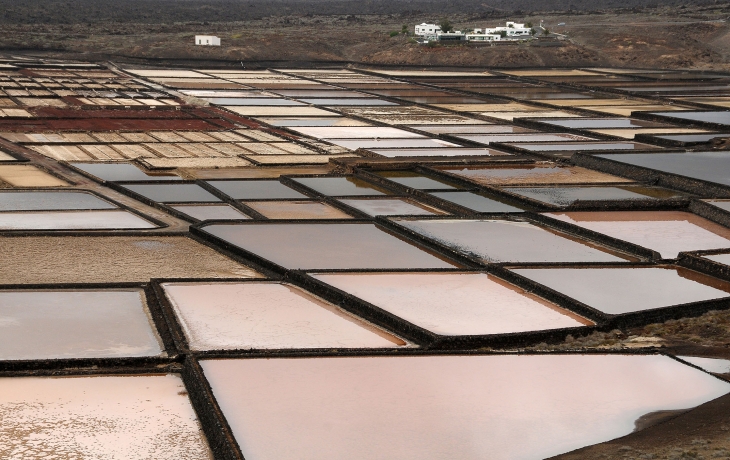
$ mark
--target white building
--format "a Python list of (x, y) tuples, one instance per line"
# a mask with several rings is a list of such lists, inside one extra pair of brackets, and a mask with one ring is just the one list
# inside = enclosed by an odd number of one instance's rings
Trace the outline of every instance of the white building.
[(493, 28), (487, 28), (483, 29), (477, 28), (468, 33), (464, 33), (460, 31), (455, 31), (446, 33), (442, 32), (440, 26), (436, 24), (423, 23), (415, 26), (415, 35), (421, 37), (426, 41), (461, 41), (488, 42), (504, 40), (519, 40), (532, 37), (532, 28), (528, 27), (524, 24), (512, 22), (506, 22), (506, 26), (500, 26)]
[(476, 32), (478, 33), (472, 33), (466, 34), (466, 41), (473, 41), (477, 42), (482, 41), (497, 41), (501, 40), (501, 35), (497, 34), (487, 34)]
[(484, 34), (495, 34), (502, 35), (502, 32), (504, 32), (507, 38), (518, 39), (524, 37), (531, 37), (531, 28), (525, 26), (525, 24), (521, 24), (513, 22), (506, 22), (506, 27), (499, 26), (495, 28), (488, 28), (484, 30)]
[(219, 46), (221, 46), (221, 42), (219, 37), (214, 36), (200, 35), (195, 35), (195, 45)]
[(415, 26), (415, 36), (429, 36), (436, 35), (441, 32), (440, 25), (423, 23)]

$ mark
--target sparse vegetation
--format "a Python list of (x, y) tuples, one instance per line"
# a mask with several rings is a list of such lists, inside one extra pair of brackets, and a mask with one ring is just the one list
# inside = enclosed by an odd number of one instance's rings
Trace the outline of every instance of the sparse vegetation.
[(443, 19), (440, 23), (440, 28), (442, 32), (447, 33), (453, 31), (453, 26), (449, 20), (447, 19)]

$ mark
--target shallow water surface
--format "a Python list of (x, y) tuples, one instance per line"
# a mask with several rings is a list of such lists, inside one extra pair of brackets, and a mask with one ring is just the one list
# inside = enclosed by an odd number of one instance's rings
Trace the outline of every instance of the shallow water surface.
[(423, 328), (440, 335), (478, 335), (512, 333), (580, 326), (593, 323), (493, 276), (481, 273), (321, 273), (312, 275), (317, 279), (355, 296)]
[(536, 143), (510, 143), (511, 146), (531, 151), (567, 151), (590, 150), (630, 150), (646, 148), (646, 146), (629, 142), (581, 142), (577, 141), (569, 143), (551, 143), (553, 144), (534, 142)]
[(726, 211), (730, 212), (730, 201), (706, 201), (710, 204)]
[(608, 252), (529, 223), (503, 220), (414, 220), (398, 219), (398, 223), (414, 231), (463, 253), (476, 257), (486, 262), (613, 262), (626, 260)]
[(502, 190), (542, 202), (560, 206), (568, 206), (579, 201), (631, 200), (644, 199), (669, 198), (680, 194), (664, 189), (657, 189), (640, 186), (602, 187), (592, 187), (507, 187)]
[(207, 232), (243, 249), (254, 253), (286, 268), (293, 269), (349, 269), (384, 268), (451, 268), (453, 265), (379, 229), (375, 225), (367, 223), (338, 223), (274, 224), (267, 223), (252, 225), (211, 225), (202, 228)]
[(113, 209), (118, 207), (90, 193), (84, 192), (55, 192), (33, 191), (23, 191), (21, 192), (0, 192), (0, 211), (39, 211), (62, 210), (90, 210)]
[(701, 143), (708, 142), (716, 138), (726, 138), (730, 137), (730, 133), (711, 133), (707, 134), (686, 134), (654, 135), (655, 138), (683, 142), (692, 142)]
[(245, 458), (252, 460), (276, 460), (314, 458), (322, 460), (423, 458), (432, 460), (473, 459), (512, 460), (546, 458), (632, 433), (637, 419), (651, 412), (692, 408), (730, 392), (730, 384), (665, 356), (589, 355), (528, 355), (524, 356), (426, 356), (283, 359), (206, 360), (200, 363)]
[(591, 138), (572, 134), (554, 133), (535, 133), (521, 134), (456, 134), (453, 136), (463, 139), (487, 145), (498, 142), (500, 143), (515, 142), (542, 142), (580, 140), (590, 140)]
[(588, 183), (631, 182), (627, 179), (579, 167), (545, 166), (527, 166), (494, 167), (496, 168), (475, 167), (454, 169), (449, 168), (444, 171), (489, 185), (534, 184), (565, 184)]
[(418, 204), (409, 200), (397, 198), (391, 199), (341, 199), (340, 202), (359, 210), (371, 216), (390, 215), (437, 215), (442, 213), (433, 208)]
[(552, 125), (575, 129), (587, 129), (610, 128), (631, 128), (648, 127), (661, 125), (657, 123), (641, 120), (626, 118), (581, 118), (577, 119), (555, 120), (545, 120), (542, 122)]
[(124, 187), (151, 200), (164, 203), (175, 202), (220, 202), (220, 199), (203, 188), (196, 184), (127, 184)]
[(227, 220), (247, 219), (251, 218), (240, 211), (227, 204), (221, 204), (219, 205), (191, 205), (171, 206), (175, 209), (197, 220)]
[(259, 120), (272, 125), (272, 126), (287, 127), (309, 127), (332, 126), (367, 126), (367, 123), (354, 119), (342, 117), (320, 118), (311, 117), (309, 118), (257, 118)]
[(730, 373), (730, 360), (724, 359), (684, 356), (676, 356), (679, 358), (689, 363), (699, 367), (708, 372), (722, 374), (726, 374)]
[(423, 135), (418, 134), (391, 127), (380, 127), (360, 126), (348, 127), (336, 126), (334, 127), (302, 127), (292, 128), (293, 130), (306, 135), (322, 139), (383, 139), (394, 138), (398, 139), (413, 138), (423, 138)]
[(396, 106), (400, 104), (372, 97), (367, 98), (362, 97), (358, 98), (303, 98), (299, 100), (308, 104), (323, 106)]
[(416, 190), (455, 190), (456, 187), (439, 180), (422, 175), (418, 173), (407, 171), (380, 171), (375, 174), (386, 178), (389, 180)]
[(159, 181), (178, 181), (182, 178), (171, 174), (149, 175), (132, 164), (120, 163), (70, 163), (75, 167), (104, 181), (148, 181), (152, 180)]
[(430, 192), (433, 196), (456, 204), (478, 212), (490, 213), (515, 212), (524, 212), (520, 208), (471, 192)]
[(230, 181), (208, 181), (209, 184), (234, 199), (241, 200), (274, 199), (298, 199), (307, 198), (307, 196), (281, 183), (277, 180), (252, 180), (236, 181), (232, 180)]
[(672, 111), (670, 112), (652, 112), (652, 115), (657, 115), (683, 119), (684, 120), (730, 125), (730, 111), (706, 111), (684, 112), (676, 112)]
[(372, 152), (389, 158), (406, 157), (415, 157), (444, 156), (448, 157), (457, 156), (498, 156), (509, 155), (508, 153), (493, 149), (481, 148), (466, 148), (457, 147), (453, 148), (437, 148), (433, 149), (425, 148), (417, 148), (373, 149), (368, 149)]
[(275, 93), (290, 97), (299, 97), (322, 98), (352, 98), (373, 97), (367, 94), (351, 91), (341, 90), (334, 88), (330, 89), (317, 89), (309, 90), (305, 89), (291, 90), (277, 90)]
[(533, 269), (512, 269), (517, 273), (605, 313), (614, 315), (666, 307), (682, 304), (730, 297), (730, 284), (721, 282), (684, 269), (664, 268), (648, 268), (567, 268)]
[(162, 286), (170, 300), (192, 350), (241, 349), (328, 348), (387, 348), (407, 345), (403, 341), (358, 319), (354, 316), (295, 286), (274, 282), (249, 282), (245, 283), (169, 283)]
[(727, 265), (730, 265), (730, 254), (718, 254), (714, 255), (706, 255), (702, 257), (709, 259), (713, 261)]
[(0, 291), (0, 360), (58, 359), (63, 358), (94, 358), (156, 356), (164, 351), (150, 318), (142, 291), (138, 289), (121, 290), (78, 290)]
[(411, 127), (413, 128), (434, 134), (483, 134), (506, 133), (514, 133), (531, 132), (532, 130), (525, 128), (509, 125), (478, 125), (474, 126), (464, 125), (436, 125), (432, 126), (416, 125)]
[(150, 229), (158, 226), (130, 212), (123, 210), (102, 210), (100, 211), (51, 211), (29, 212), (0, 212), (0, 229), (5, 230), (87, 230), (110, 229)]
[(347, 148), (351, 150), (356, 150), (360, 148), (369, 149), (392, 148), (434, 148), (459, 147), (457, 144), (438, 139), (432, 139), (426, 138), (420, 139), (416, 138), (412, 139), (331, 139), (330, 142), (336, 145)]
[(308, 177), (293, 178), (293, 180), (324, 195), (331, 196), (354, 196), (358, 195), (371, 196), (385, 195), (384, 191), (379, 190), (376, 186), (356, 177), (349, 176), (347, 177)]
[(648, 168), (692, 178), (716, 183), (730, 187), (730, 152), (711, 152), (668, 153), (642, 154), (600, 154), (596, 156), (619, 162)]
[(616, 211), (614, 212), (574, 212), (545, 214), (550, 217), (567, 222), (622, 240), (657, 251), (666, 259), (676, 258), (679, 252), (725, 248), (730, 248), (730, 230), (693, 214), (679, 211)]
[(201, 98), (213, 104), (219, 105), (236, 106), (304, 106), (303, 103), (281, 98), (270, 97), (262, 98), (253, 98), (249, 97), (245, 98), (209, 98)]

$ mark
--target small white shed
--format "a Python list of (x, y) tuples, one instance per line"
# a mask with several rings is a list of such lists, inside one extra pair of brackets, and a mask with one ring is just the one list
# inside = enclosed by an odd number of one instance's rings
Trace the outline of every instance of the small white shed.
[(195, 44), (198, 45), (216, 46), (220, 46), (221, 44), (220, 38), (215, 36), (199, 35), (195, 35)]

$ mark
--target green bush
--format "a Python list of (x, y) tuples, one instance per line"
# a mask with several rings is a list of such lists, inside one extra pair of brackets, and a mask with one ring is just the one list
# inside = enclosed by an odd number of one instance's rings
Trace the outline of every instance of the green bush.
[(401, 33), (398, 31), (391, 31), (389, 35), (391, 36), (389, 37), (394, 37), (399, 35)]

